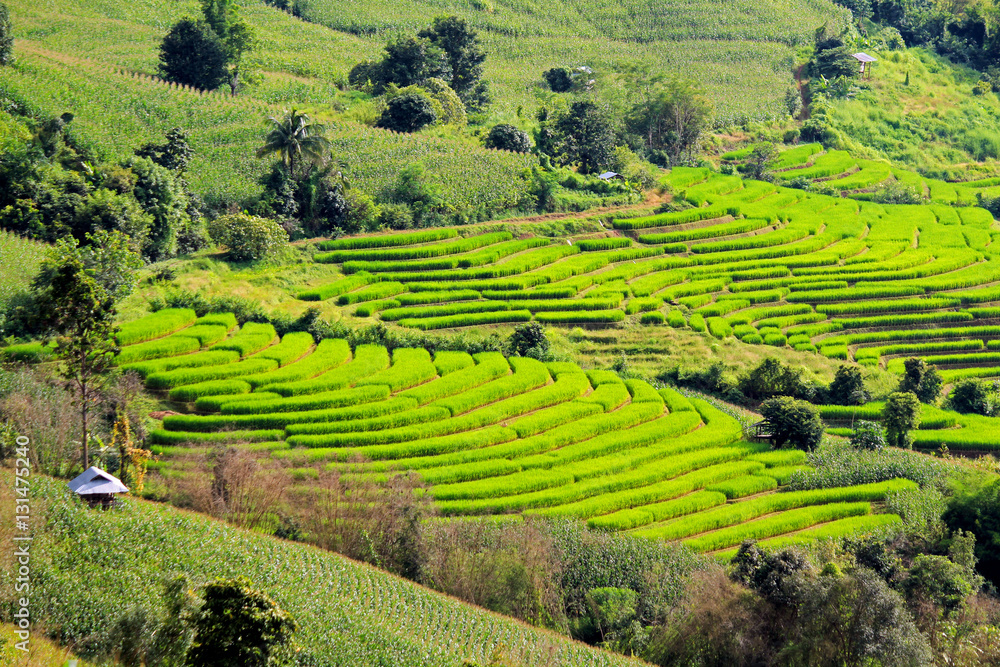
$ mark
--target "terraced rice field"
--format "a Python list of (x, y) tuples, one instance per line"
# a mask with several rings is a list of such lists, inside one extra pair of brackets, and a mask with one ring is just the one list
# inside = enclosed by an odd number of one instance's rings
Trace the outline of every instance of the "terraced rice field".
[[(623, 323), (688, 328), (722, 339), (733, 336), (747, 344), (783, 347), (895, 370), (904, 356), (925, 357), (940, 368), (947, 382), (967, 377), (1000, 377), (1000, 246), (992, 243), (1000, 232), (986, 209), (944, 205), (885, 205), (812, 193), (695, 169), (676, 168), (668, 177), (677, 199), (689, 203), (690, 209), (641, 217), (615, 219), (603, 238), (570, 239), (516, 238), (504, 231), (460, 238), (454, 229), (417, 232), (324, 242), (314, 260), (339, 265), (345, 277), (298, 293), (301, 300), (335, 299), (361, 317), (373, 317), (403, 327), (429, 330), (536, 321), (554, 325), (613, 326)], [(811, 165), (780, 173), (840, 173), (850, 159), (846, 153), (817, 153), (815, 146), (802, 146), (783, 159)]]
[(610, 371), (584, 371), (574, 364), (504, 356), (498, 353), (430, 352), (422, 348), (349, 347), (345, 341), (327, 338), (316, 345), (308, 333), (289, 333), (279, 340), (270, 325), (248, 324), (239, 329), (228, 313), (197, 318), (192, 310), (164, 310), (123, 327), (122, 366), (140, 373), (149, 389), (162, 393), (185, 413), (166, 416), (152, 436), (164, 475), (184, 475), (183, 459), (229, 441), (299, 468), (304, 478), (319, 468), (382, 475), (412, 469), (422, 478), (442, 515), (453, 516), (516, 514), (579, 518), (600, 529), (633, 531), (649, 538), (682, 540), (699, 551), (726, 553), (747, 537), (783, 543), (812, 539), (813, 534), (844, 535), (899, 522), (899, 516), (874, 513), (872, 503), (914, 484), (902, 479), (871, 485), (793, 493), (774, 491), (806, 463), (804, 453), (743, 442), (741, 423), (706, 402), (636, 380), (623, 380)]

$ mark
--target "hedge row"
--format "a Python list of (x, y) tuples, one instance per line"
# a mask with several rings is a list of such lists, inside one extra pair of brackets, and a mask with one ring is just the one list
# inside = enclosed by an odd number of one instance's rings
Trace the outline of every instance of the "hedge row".
[(833, 503), (790, 510), (773, 516), (722, 529), (705, 535), (684, 540), (684, 544), (697, 551), (704, 552), (732, 546), (740, 543), (747, 539), (761, 539), (795, 531), (815, 525), (839, 519), (871, 514), (871, 505), (867, 501), (854, 503)]
[(369, 273), (356, 273), (350, 276), (339, 279), (312, 289), (302, 291), (297, 294), (297, 299), (308, 301), (323, 301), (333, 297), (342, 295), (365, 286), (371, 282), (373, 278)]
[(855, 486), (771, 494), (760, 498), (725, 506), (712, 511), (673, 522), (669, 525), (643, 531), (641, 535), (649, 538), (670, 540), (683, 538), (701, 533), (739, 525), (768, 514), (828, 503), (865, 502), (882, 501), (889, 493), (917, 487), (916, 483), (903, 479), (895, 479), (888, 481)]
[(496, 243), (512, 240), (513, 236), (508, 232), (497, 232), (484, 234), (445, 243), (420, 246), (350, 250), (337, 250), (330, 252), (320, 253), (314, 256), (314, 261), (325, 263), (340, 263), (354, 260), (367, 261), (387, 261), (413, 259), (422, 259), (465, 252)]
[(402, 283), (390, 281), (373, 284), (356, 291), (339, 296), (337, 301), (338, 305), (349, 305), (357, 303), (380, 300), (395, 296), (407, 291), (406, 287)]
[(448, 302), (474, 300), (480, 298), (480, 292), (474, 290), (464, 289), (453, 290), (412, 292), (400, 294), (396, 299), (403, 306), (408, 306), (421, 305), (431, 303), (444, 303)]
[(381, 384), (388, 386), (394, 392), (420, 384), (437, 377), (437, 369), (431, 361), (429, 352), (423, 348), (396, 348), (392, 354), (392, 366), (361, 379), (356, 382), (356, 386)]
[(481, 313), (472, 313), (459, 315), (421, 319), (413, 318), (402, 319), (398, 322), (401, 326), (426, 330), (493, 324), (520, 322), (526, 322), (531, 320), (531, 313), (526, 310), (517, 310), (515, 311), (505, 311)]
[[(202, 346), (197, 338), (181, 336), (170, 336), (163, 339), (155, 340), (124, 347), (116, 358), (117, 364), (126, 364), (189, 353), (198, 351)], [(40, 355), (42, 344), (35, 344)]]
[(575, 244), (583, 251), (587, 252), (592, 251), (602, 251), (628, 247), (632, 245), (630, 239), (622, 237), (608, 237), (610, 238), (588, 239), (577, 240)]
[(602, 323), (607, 324), (620, 322), (625, 319), (625, 313), (620, 310), (608, 310), (604, 311), (566, 311), (540, 312), (535, 315), (535, 319), (541, 322), (570, 324), (581, 323)]
[(462, 369), (445, 375), (439, 379), (402, 391), (400, 395), (414, 398), (421, 405), (440, 399), (469, 391), (476, 387), (506, 375), (510, 372), (510, 367), (505, 357), (500, 352), (486, 352), (475, 355), (476, 365)]
[(612, 223), (616, 229), (631, 230), (645, 229), (653, 227), (670, 226), (729, 216), (738, 217), (740, 213), (738, 207), (728, 206), (714, 206), (706, 208), (698, 208), (675, 212), (670, 212), (648, 216), (624, 219), (615, 219)]
[[(374, 345), (359, 345), (355, 350), (353, 360), (347, 364), (337, 365), (330, 370), (310, 379), (289, 380), (263, 386), (264, 390), (275, 392), (287, 396), (316, 393), (338, 389), (352, 385), (360, 379), (389, 367), (390, 361), (388, 352), (385, 347)], [(346, 341), (341, 341), (330, 345), (336, 348), (329, 351), (331, 356), (343, 354), (346, 347)], [(281, 370), (290, 373), (300, 365), (296, 364), (292, 367)], [(302, 362), (307, 363), (311, 357)], [(320, 352), (319, 345), (316, 352)], [(326, 342), (322, 341), (320, 347)]]
[(747, 476), (729, 480), (707, 487), (707, 490), (723, 493), (727, 499), (735, 499), (757, 494), (776, 489), (779, 483), (773, 478), (763, 474)]
[(401, 303), (396, 299), (384, 299), (380, 300), (367, 302), (361, 304), (355, 309), (354, 314), (357, 317), (369, 317), (381, 311), (400, 307)]
[(462, 351), (456, 351), (440, 350), (435, 352), (434, 357), (434, 364), (437, 371), (440, 376), (444, 376), (475, 365), (475, 360), (469, 353)]
[(150, 340), (168, 335), (194, 323), (197, 319), (196, 311), (186, 308), (168, 308), (163, 309), (134, 321), (121, 325), (120, 329), (116, 336), (119, 345), (125, 346)]
[[(301, 381), (305, 381), (337, 368), (344, 364), (350, 356), (350, 349), (346, 341), (338, 339), (323, 339), (311, 354), (291, 364), (286, 365), (276, 370), (248, 377), (247, 381), (255, 387), (266, 387), (268, 391), (275, 391), (271, 386)], [(282, 351), (283, 356), (293, 354), (295, 349), (292, 345), (304, 345), (305, 339), (289, 341), (289, 346)], [(287, 333), (286, 339), (292, 335)]]
[(474, 466), (500, 458), (512, 459), (547, 452), (572, 443), (579, 442), (606, 433), (627, 429), (662, 415), (662, 407), (652, 403), (632, 404), (610, 414), (597, 414), (579, 420), (562, 429), (556, 429), (519, 440), (515, 437), (496, 446), (477, 446), (466, 451), (456, 450), (441, 456), (430, 456), (417, 453), (394, 456), (403, 459), (391, 464), (375, 462), (369, 464), (370, 469), (385, 470), (391, 466), (419, 470), (434, 468), (433, 473), (442, 477), (444, 481), (458, 481), (481, 477), (473, 471)]
[(434, 318), (471, 313), (481, 313), (503, 311), (509, 310), (509, 304), (496, 301), (492, 302), (476, 300), (478, 301), (463, 301), (441, 305), (399, 308), (386, 310), (380, 314), (380, 318), (385, 321), (396, 321), (405, 319), (424, 318)]
[(164, 428), (173, 431), (211, 432), (229, 428), (266, 429), (287, 429), (291, 433), (294, 425), (363, 419), (408, 411), (416, 407), (414, 399), (393, 397), (387, 400), (335, 408), (256, 414), (210, 415), (170, 415), (164, 418)]
[(215, 350), (180, 356), (141, 362), (122, 364), (122, 370), (132, 370), (144, 378), (153, 374), (183, 368), (194, 368), (227, 364), (238, 361), (240, 357), (239, 352), (227, 350)]
[(281, 399), (280, 395), (270, 392), (256, 392), (248, 394), (225, 394), (201, 396), (195, 400), (195, 409), (199, 412), (217, 412), (228, 409), (231, 406), (239, 405), (244, 407), (253, 404), (266, 402), (275, 399)]
[(179, 368), (175, 370), (154, 373), (146, 377), (146, 385), (151, 389), (164, 389), (209, 381), (244, 377), (278, 368), (278, 363), (272, 359), (252, 358), (240, 362), (222, 365), (190, 368)]
[[(225, 415), (255, 414), (329, 409), (386, 400), (392, 394), (386, 385), (372, 385), (286, 398), (271, 392), (262, 393), (273, 398), (266, 400), (255, 399), (250, 401), (231, 400), (221, 407), (221, 413)], [(245, 397), (250, 398), (260, 395), (256, 393)]]
[(321, 242), (317, 247), (322, 250), (339, 250), (373, 248), (381, 248), (410, 245), (430, 242), (453, 238), (459, 235), (454, 229), (437, 228), (413, 232), (397, 233), (373, 236), (343, 238)]
[(229, 379), (231, 380), (212, 380), (179, 386), (170, 390), (169, 395), (170, 400), (186, 402), (192, 402), (202, 396), (211, 396), (241, 394), (248, 394), (252, 388), (250, 384), (242, 380)]
[(266, 323), (247, 322), (233, 337), (215, 345), (210, 349), (217, 350), (233, 350), (239, 352), (242, 357), (246, 357), (259, 351), (270, 345), (277, 336), (273, 325)]

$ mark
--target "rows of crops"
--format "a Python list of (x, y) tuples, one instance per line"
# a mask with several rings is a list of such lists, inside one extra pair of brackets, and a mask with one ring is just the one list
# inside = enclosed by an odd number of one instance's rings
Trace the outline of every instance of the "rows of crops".
[[(966, 206), (976, 204), (978, 194), (988, 197), (996, 197), (999, 191), (997, 178), (965, 182), (951, 182), (925, 177), (915, 172), (893, 166), (886, 162), (854, 158), (848, 152), (839, 150), (825, 151), (819, 143), (799, 146), (782, 152), (772, 165), (776, 179), (781, 183), (796, 181), (812, 182), (820, 190), (839, 192), (860, 200), (870, 200), (876, 190), (891, 184), (911, 191), (915, 195), (937, 204)], [(753, 150), (748, 146), (722, 155), (723, 162), (735, 165), (745, 162)], [(947, 224), (958, 217), (958, 212), (948, 207), (938, 219)]]
[[(744, 537), (775, 538), (838, 521), (844, 535), (870, 527), (873, 503), (912, 483), (903, 481), (798, 494), (775, 491), (806, 463), (802, 451), (770, 451), (767, 445), (742, 442), (739, 422), (705, 402), (605, 371), (584, 371), (570, 362), (546, 362), (489, 352), (473, 355), (457, 352), (359, 345), (352, 351), (344, 340), (326, 339), (316, 344), (308, 333), (289, 333), (279, 339), (271, 325), (248, 323), (239, 328), (228, 313), (198, 318), (187, 309), (166, 309), (123, 327), (122, 367), (139, 373), (149, 390), (158, 392), (183, 413), (166, 416), (152, 437), (163, 474), (184, 475), (170, 463), (225, 442), (241, 443), (293, 469), (357, 470), (358, 464), (377, 475), (416, 470), (444, 516), (471, 516), (516, 513), (579, 518), (600, 529), (631, 530), (651, 538), (678, 539), (705, 553), (736, 547)], [(205, 344), (197, 349), (176, 344), (202, 337)], [(881, 515), (877, 522), (899, 520)]]
[[(687, 210), (612, 220), (614, 230), (595, 238), (570, 239), (515, 238), (506, 232), (434, 239), (412, 233), (366, 237), (364, 248), (350, 248), (342, 240), (321, 245), (316, 261), (338, 264), (345, 277), (302, 291), (298, 298), (316, 300), (334, 299), (358, 317), (375, 317), (398, 326), (427, 330), (537, 321), (552, 325), (607, 327), (623, 323), (691, 329), (720, 339), (735, 337), (746, 344), (784, 347), (896, 370), (902, 356), (927, 356), (948, 378), (1000, 376), (1000, 357), (973, 353), (991, 347), (1000, 334), (1000, 260), (993, 217), (985, 209), (942, 205), (886, 205), (829, 196), (713, 173), (706, 169), (675, 168), (667, 178)], [(847, 153), (819, 153), (807, 145), (790, 151), (812, 171), (833, 161), (851, 161)]]

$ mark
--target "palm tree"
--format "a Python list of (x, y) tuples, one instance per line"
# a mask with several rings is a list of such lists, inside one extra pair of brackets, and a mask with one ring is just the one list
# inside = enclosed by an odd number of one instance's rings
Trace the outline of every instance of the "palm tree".
[(299, 112), (294, 108), (280, 120), (273, 117), (267, 118), (271, 128), (265, 138), (264, 145), (257, 150), (257, 157), (263, 157), (275, 153), (279, 153), (291, 176), (295, 178), (296, 165), (304, 160), (315, 165), (322, 163), (330, 151), (330, 141), (324, 136), (325, 128), (322, 124), (313, 122), (308, 115)]

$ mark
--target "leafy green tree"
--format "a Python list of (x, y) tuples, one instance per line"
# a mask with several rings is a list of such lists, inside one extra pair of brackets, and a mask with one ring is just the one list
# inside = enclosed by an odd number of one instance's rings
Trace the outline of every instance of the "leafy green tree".
[(654, 161), (665, 162), (674, 165), (689, 159), (697, 152), (699, 140), (711, 118), (712, 106), (692, 84), (676, 80), (664, 82), (654, 78), (649, 81), (647, 90), (638, 91), (640, 98), (625, 114), (625, 124), (629, 131), (640, 138)]
[(251, 582), (244, 577), (230, 580), (217, 580), (202, 588), (203, 605), (194, 618), (195, 634), (187, 659), (190, 667), (270, 667), (280, 665), (298, 627), (294, 619), (263, 591), (253, 588)]
[(544, 329), (539, 322), (531, 322), (517, 326), (508, 341), (508, 347), (511, 355), (522, 356), (541, 357), (548, 353), (550, 347), (550, 343), (545, 334)]
[(378, 72), (381, 78), (380, 83), (383, 86), (389, 83), (393, 83), (401, 87), (416, 85), (429, 78), (439, 78), (450, 84), (452, 73), (447, 53), (436, 43), (426, 38), (409, 36), (400, 38), (386, 45), (385, 54)]
[(464, 100), (468, 100), (481, 81), (486, 54), (476, 32), (465, 20), (456, 16), (444, 16), (435, 18), (431, 26), (418, 32), (418, 37), (427, 39), (443, 51), (446, 56), (450, 76), (445, 79), (456, 93)]
[(395, 131), (409, 133), (417, 131), (435, 122), (438, 118), (432, 102), (427, 96), (416, 93), (408, 93), (391, 98), (377, 123), (378, 127)]
[(243, 213), (220, 216), (210, 224), (209, 233), (213, 241), (227, 248), (228, 256), (235, 261), (253, 261), (263, 259), (287, 243), (288, 235), (275, 220), (253, 216)]
[(572, 71), (566, 67), (554, 67), (543, 72), (543, 77), (553, 92), (560, 93), (571, 91), (573, 84)]
[(167, 133), (165, 144), (146, 143), (134, 152), (137, 157), (146, 158), (167, 169), (181, 173), (186, 170), (194, 154), (194, 150), (190, 146), (188, 142), (189, 134), (183, 130), (175, 127)]
[(142, 207), (153, 219), (147, 241), (142, 247), (143, 256), (153, 262), (177, 254), (179, 240), (184, 234), (198, 235), (194, 227), (201, 224), (201, 215), (183, 179), (176, 173), (144, 158), (133, 157), (124, 164), (132, 173), (135, 179), (133, 195)]
[(145, 212), (134, 197), (121, 195), (104, 188), (93, 191), (77, 208), (74, 226), (74, 236), (80, 241), (84, 241), (87, 234), (97, 230), (118, 231), (130, 238), (140, 248), (146, 244), (150, 229), (153, 225), (153, 216)]
[(842, 405), (863, 405), (871, 399), (865, 388), (863, 375), (859, 367), (844, 364), (839, 367), (829, 388), (829, 400), (831, 404)]
[(778, 396), (802, 397), (808, 395), (807, 388), (802, 380), (801, 371), (784, 364), (777, 359), (769, 357), (762, 361), (739, 380), (739, 388), (748, 399), (757, 400)]
[(267, 122), (271, 128), (265, 137), (264, 144), (256, 153), (259, 158), (278, 153), (290, 176), (294, 179), (299, 178), (297, 174), (301, 171), (303, 163), (309, 168), (322, 163), (327, 159), (330, 151), (330, 143), (325, 134), (325, 126), (312, 121), (308, 115), (293, 109), (280, 119), (269, 117)]
[(923, 359), (915, 358), (908, 358), (904, 362), (905, 371), (898, 388), (899, 392), (913, 392), (921, 402), (930, 404), (936, 402), (940, 394), (943, 382), (936, 368), (927, 365)]
[(950, 530), (961, 530), (975, 535), (974, 552), (978, 571), (996, 586), (1000, 584), (1000, 481), (991, 476), (982, 476), (962, 479), (954, 495), (949, 501), (948, 509), (942, 518)]
[(639, 620), (637, 615), (638, 595), (636, 591), (625, 588), (602, 587), (589, 590), (586, 598), (591, 622), (597, 630), (601, 639), (601, 645), (610, 650), (629, 655), (638, 655), (649, 640), (649, 633)]
[(167, 80), (205, 90), (214, 90), (230, 78), (227, 67), (228, 55), (225, 45), (206, 21), (185, 18), (174, 25), (164, 38), (160, 46), (159, 69), (161, 76)]
[(995, 399), (997, 392), (996, 383), (989, 383), (976, 379), (966, 379), (957, 383), (948, 396), (948, 404), (951, 409), (964, 414), (978, 414), (990, 417), (994, 412), (996, 403)]
[(558, 117), (553, 127), (556, 136), (555, 145), (564, 164), (577, 164), (582, 173), (595, 173), (607, 168), (614, 159), (614, 151), (616, 140), (615, 133), (607, 110), (588, 100), (574, 102), (566, 112)]
[(889, 396), (884, 406), (881, 419), (886, 431), (888, 443), (892, 446), (903, 448), (911, 448), (913, 443), (909, 431), (919, 426), (921, 415), (921, 405), (916, 395), (911, 392), (895, 392)]
[(240, 83), (241, 74), (245, 69), (245, 59), (255, 46), (255, 38), (252, 28), (238, 15), (236, 3), (232, 0), (201, 0), (202, 8), (205, 19), (225, 46), (227, 58), (228, 83), (232, 95), (236, 96)]
[(13, 63), (13, 28), (8, 9), (4, 3), (0, 1), (0, 66), (5, 66)]
[(97, 391), (114, 362), (118, 349), (115, 339), (115, 302), (129, 293), (135, 286), (134, 273), (141, 264), (137, 254), (129, 248), (128, 240), (118, 232), (100, 234), (90, 238), (91, 247), (80, 248), (74, 238), (62, 239), (52, 248), (32, 286), (36, 294), (36, 306), (41, 314), (44, 327), (56, 335), (55, 355), (59, 362), (58, 372), (75, 394), (80, 413), (81, 435), (81, 464), (84, 469), (89, 468), (90, 413), (98, 398)]
[(760, 412), (770, 426), (774, 445), (780, 447), (788, 443), (800, 449), (811, 450), (818, 446), (822, 438), (825, 428), (816, 408), (809, 403), (786, 396), (779, 396), (764, 401), (760, 407)]
[(771, 167), (777, 157), (778, 151), (772, 142), (760, 142), (754, 146), (746, 164), (747, 169), (745, 173), (747, 178), (759, 180), (766, 180), (773, 177), (770, 174)]
[(859, 73), (859, 64), (841, 37), (829, 34), (825, 25), (817, 33), (814, 55), (811, 67), (814, 75), (832, 79), (840, 77), (853, 77)]
[(973, 583), (968, 580), (962, 567), (942, 555), (922, 554), (916, 556), (904, 584), (907, 596), (912, 599), (927, 601), (944, 608), (946, 614), (951, 614), (963, 607), (967, 598), (974, 592)]
[(526, 153), (531, 151), (531, 144), (530, 139), (527, 133), (510, 124), (498, 124), (491, 129), (486, 138), (484, 144), (488, 148), (511, 151), (511, 152)]
[(798, 588), (798, 623), (784, 656), (790, 664), (862, 666), (867, 665), (933, 665), (931, 650), (925, 636), (917, 628), (900, 595), (875, 573), (865, 568), (858, 568), (847, 574), (832, 572), (806, 580)]
[(875, 422), (867, 421), (860, 421), (856, 426), (850, 438), (850, 446), (860, 449), (879, 451), (883, 449), (886, 445), (886, 440), (885, 433), (881, 425)]

